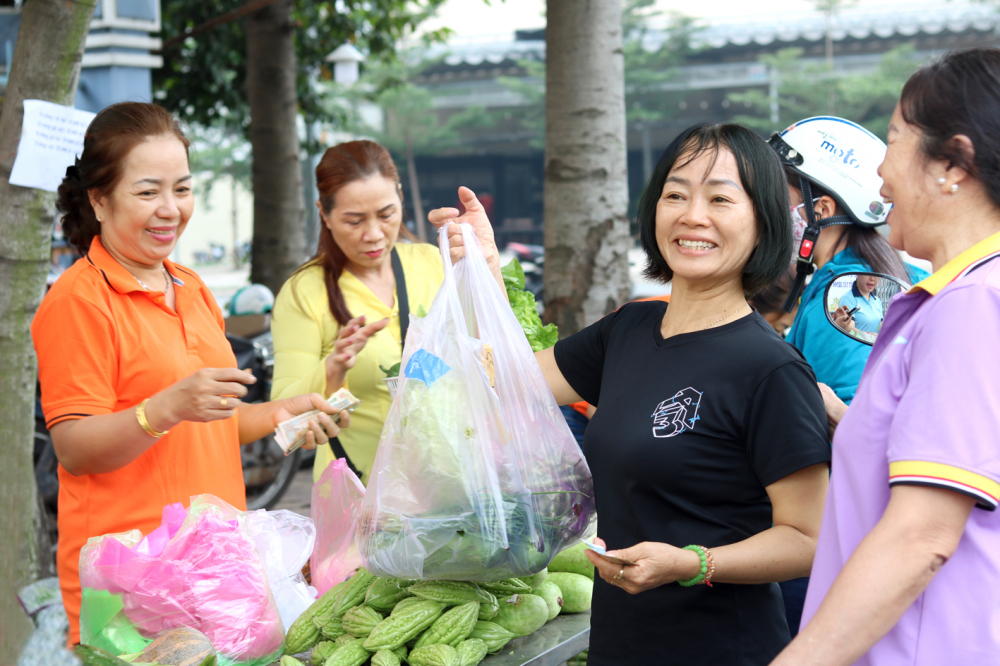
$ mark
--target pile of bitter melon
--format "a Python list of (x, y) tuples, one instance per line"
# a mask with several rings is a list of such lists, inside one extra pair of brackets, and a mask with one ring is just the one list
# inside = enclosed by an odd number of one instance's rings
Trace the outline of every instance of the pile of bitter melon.
[[(593, 583), (586, 575), (562, 572), (549, 575), (546, 570), (532, 576), (487, 583), (448, 581), (410, 581), (393, 578), (379, 578), (361, 567), (351, 578), (326, 592), (292, 624), (286, 636), (286, 656), (311, 652), (310, 660), (314, 666), (362, 666), (370, 661), (372, 666), (475, 666), (489, 653), (499, 652), (511, 639), (533, 633), (560, 613), (581, 612), (589, 609)], [(296, 666), (296, 659), (282, 658), (282, 666)]]

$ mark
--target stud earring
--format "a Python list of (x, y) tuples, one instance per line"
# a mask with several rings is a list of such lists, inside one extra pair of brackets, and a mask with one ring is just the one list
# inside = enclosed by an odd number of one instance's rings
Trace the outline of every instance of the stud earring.
[(938, 182), (939, 185), (944, 185), (946, 182), (946, 178), (944, 177), (940, 177), (937, 182)]
[(959, 187), (957, 183), (956, 184), (952, 184), (950, 188), (950, 192), (953, 194), (957, 193)]

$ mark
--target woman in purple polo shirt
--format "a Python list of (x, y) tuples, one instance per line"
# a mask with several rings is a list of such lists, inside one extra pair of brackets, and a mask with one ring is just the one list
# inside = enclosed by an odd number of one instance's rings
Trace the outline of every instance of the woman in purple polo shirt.
[(831, 420), (843, 416), (835, 435), (831, 484), (803, 616), (803, 630), (772, 665), (927, 666), (1000, 663), (1000, 516), (995, 511), (1000, 493), (1000, 124), (1000, 49), (978, 49), (952, 53), (914, 74), (906, 84), (890, 124), (888, 153), (878, 172), (885, 181), (881, 193), (894, 206), (888, 218), (891, 245), (933, 263), (934, 274), (891, 303), (851, 408), (831, 409)]

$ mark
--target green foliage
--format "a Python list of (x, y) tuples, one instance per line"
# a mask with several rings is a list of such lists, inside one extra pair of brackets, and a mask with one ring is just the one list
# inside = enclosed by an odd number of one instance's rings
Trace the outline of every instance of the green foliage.
[(525, 276), (519, 261), (515, 258), (507, 265), (501, 268), (502, 275), (511, 307), (529, 342), (533, 351), (537, 352), (555, 345), (558, 340), (558, 330), (555, 324), (550, 324), (543, 326), (538, 313), (534, 295), (524, 290), (525, 284)]
[[(623, 44), (627, 121), (632, 122), (654, 122), (671, 118), (681, 93), (662, 90), (664, 85), (676, 77), (678, 68), (692, 51), (691, 40), (695, 27), (695, 20), (678, 13), (672, 13), (666, 25), (666, 37), (656, 50), (647, 50), (646, 45), (651, 20), (661, 16), (662, 12), (654, 10), (655, 0), (626, 0), (623, 9)], [(514, 120), (521, 128), (536, 136), (528, 143), (537, 148), (544, 148), (545, 122), (545, 62), (524, 59), (518, 64), (525, 72), (525, 77), (500, 77), (496, 79), (509, 90), (521, 96), (525, 103), (521, 107), (491, 113), (491, 124), (504, 120)]]
[[(444, 0), (294, 0), (292, 14), (298, 69), (296, 73), (297, 93), (300, 109), (307, 121), (328, 119), (330, 110), (323, 98), (328, 89), (314, 82), (332, 79), (332, 73), (324, 61), (325, 56), (345, 42), (352, 42), (361, 50), (377, 56), (391, 54), (396, 42), (435, 10)], [(208, 127), (221, 125), (246, 131), (249, 125), (249, 109), (246, 91), (246, 37), (242, 19), (217, 26), (210, 31), (186, 39), (176, 47), (165, 51), (163, 68), (153, 70), (153, 87), (156, 100), (189, 122)], [(163, 29), (161, 35), (165, 41), (244, 4), (243, 0), (162, 0)], [(445, 37), (447, 30), (429, 34), (431, 40)]]
[(650, 51), (645, 46), (649, 33), (649, 21), (662, 15), (660, 11), (652, 10), (656, 0), (627, 0), (623, 8), (623, 47), (625, 66), (626, 110), (628, 122), (655, 122), (667, 119), (674, 114), (681, 93), (664, 91), (663, 86), (676, 77), (678, 68), (692, 51), (691, 39), (695, 26), (694, 19), (675, 12), (671, 15), (666, 27), (666, 37), (658, 49)]
[(522, 98), (524, 104), (500, 112), (494, 111), (490, 117), (494, 124), (502, 119), (506, 121), (512, 120), (534, 137), (528, 141), (533, 148), (544, 149), (545, 125), (545, 63), (537, 60), (521, 60), (518, 64), (525, 72), (525, 77), (498, 77), (497, 81), (509, 90)]
[(838, 90), (837, 97), (848, 118), (860, 123), (885, 141), (888, 128), (888, 124), (905, 82), (920, 64), (914, 56), (914, 48), (911, 44), (899, 47), (884, 54), (876, 71), (869, 75), (858, 75), (845, 78)]
[(251, 190), (252, 149), (248, 141), (239, 133), (227, 132), (222, 126), (204, 127), (195, 125), (188, 128), (186, 133), (191, 141), (190, 156), (190, 166), (192, 173), (198, 175), (198, 193), (204, 198), (204, 202), (208, 207), (212, 190), (221, 177), (231, 178), (247, 190)]
[(778, 92), (779, 115), (777, 124), (770, 120), (770, 99), (767, 90), (757, 89), (727, 95), (730, 101), (737, 104), (750, 103), (748, 113), (734, 119), (767, 134), (780, 130), (801, 119), (828, 113), (829, 91), (834, 88), (835, 114), (859, 123), (884, 140), (887, 132), (887, 126), (905, 80), (918, 66), (912, 45), (904, 45), (884, 54), (875, 70), (867, 73), (831, 77), (824, 62), (801, 62), (802, 50), (797, 48), (783, 49), (772, 55), (762, 56), (760, 62), (775, 70), (779, 79)]
[(830, 16), (837, 14), (841, 10), (857, 4), (858, 0), (811, 0), (811, 3), (817, 11)]
[(414, 49), (395, 57), (380, 58), (371, 63), (359, 84), (347, 95), (354, 99), (372, 102), (383, 108), (385, 113), (385, 125), (381, 129), (367, 125), (357, 117), (349, 118), (348, 125), (352, 130), (371, 136), (397, 154), (412, 150), (414, 154), (432, 153), (459, 144), (461, 129), (489, 124), (489, 118), (483, 106), (473, 106), (443, 119), (434, 106), (432, 92), (411, 82), (421, 71), (433, 63), (424, 59), (422, 49)]

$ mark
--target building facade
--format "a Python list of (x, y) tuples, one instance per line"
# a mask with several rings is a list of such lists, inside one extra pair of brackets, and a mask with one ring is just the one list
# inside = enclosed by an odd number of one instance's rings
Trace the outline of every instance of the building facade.
[[(162, 58), (156, 52), (161, 48), (161, 39), (155, 36), (161, 29), (160, 0), (99, 0), (87, 39), (75, 105), (79, 109), (96, 112), (113, 103), (121, 101), (142, 101), (152, 101), (151, 70), (162, 66)], [(0, 6), (0, 86), (5, 90), (20, 26), (20, 6)]]
[[(649, 173), (660, 153), (680, 130), (696, 122), (740, 120), (759, 110), (746, 101), (734, 101), (734, 94), (756, 90), (778, 101), (782, 93), (775, 69), (767, 64), (768, 57), (788, 48), (799, 48), (798, 66), (817, 69), (825, 65), (828, 33), (833, 50), (833, 66), (836, 77), (863, 74), (876, 70), (887, 53), (907, 44), (912, 48), (913, 67), (951, 49), (1000, 45), (1000, 15), (990, 5), (953, 2), (922, 3), (884, 7), (854, 7), (829, 20), (818, 11), (760, 16), (756, 21), (715, 19), (692, 30), (690, 53), (655, 90), (656, 119), (628, 122), (628, 162), (632, 215)], [(436, 63), (423, 69), (416, 82), (433, 93), (435, 106), (442, 119), (476, 106), (486, 107), (493, 123), (462, 132), (461, 141), (416, 158), (425, 209), (456, 205), (456, 187), (461, 184), (491, 195), (498, 241), (541, 242), (544, 156), (538, 105), (544, 94), (540, 68), (530, 63), (545, 63), (544, 29), (519, 31), (507, 39), (456, 40), (432, 50), (427, 58)], [(643, 48), (652, 52), (660, 48), (672, 33), (655, 25), (643, 35)], [(644, 104), (642, 96), (633, 95), (629, 104)], [(781, 128), (776, 122), (770, 130), (760, 129), (762, 135)], [(524, 93), (526, 87), (538, 89), (538, 95)]]

